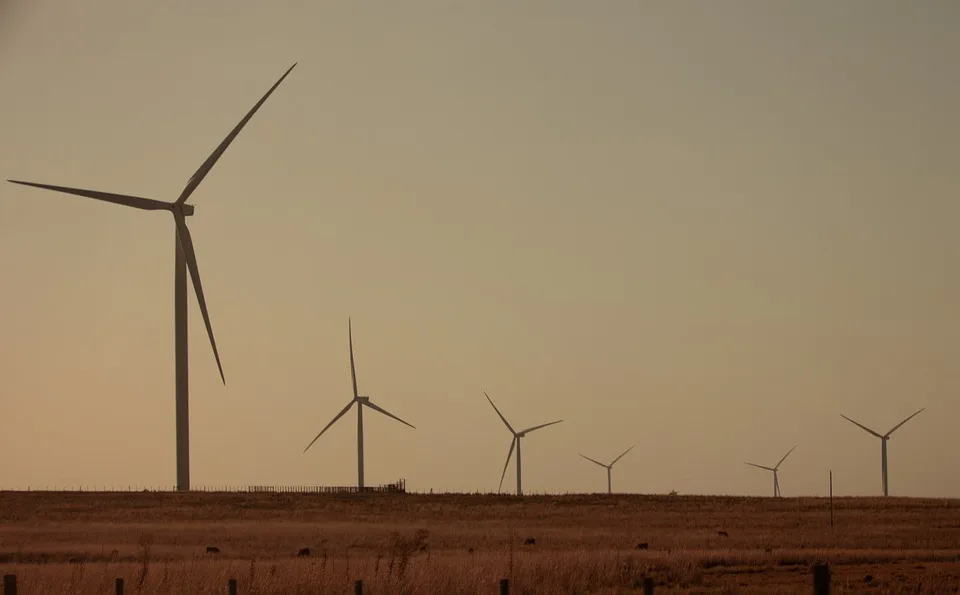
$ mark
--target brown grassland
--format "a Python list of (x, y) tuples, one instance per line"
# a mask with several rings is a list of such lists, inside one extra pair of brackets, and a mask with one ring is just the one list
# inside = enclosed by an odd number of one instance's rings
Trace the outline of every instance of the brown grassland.
[[(811, 593), (811, 564), (822, 561), (830, 562), (834, 593), (953, 593), (960, 584), (960, 500), (841, 498), (835, 500), (835, 528), (830, 529), (828, 499), (613, 495), (526, 496), (378, 494), (112, 493), (0, 492), (0, 574), (17, 574), (20, 595), (112, 593), (116, 576), (124, 578), (127, 593), (225, 594), (228, 578), (237, 578), (240, 594), (351, 593), (355, 579), (364, 580), (364, 594), (494, 594), (501, 578), (511, 578), (511, 593), (563, 594), (636, 593), (643, 576), (654, 578), (657, 593)], [(298, 557), (299, 548), (310, 548), (310, 556)], [(206, 546), (216, 546), (221, 553), (207, 553)]]

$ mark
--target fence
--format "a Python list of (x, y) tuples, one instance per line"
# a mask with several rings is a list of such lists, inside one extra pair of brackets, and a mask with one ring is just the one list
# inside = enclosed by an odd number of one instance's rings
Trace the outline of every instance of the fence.
[[(362, 490), (356, 486), (330, 486), (312, 485), (273, 486), (263, 485), (241, 486), (196, 486), (191, 488), (189, 492), (216, 493), (284, 493), (307, 494), (333, 494), (364, 493), (406, 493), (406, 482), (402, 478), (395, 483), (373, 486), (365, 486)], [(46, 491), (61, 492), (95, 492), (99, 493), (116, 492), (139, 492), (158, 493), (177, 492), (176, 488), (156, 487), (124, 486), (120, 487), (86, 486), (82, 485), (65, 488), (33, 488), (29, 487), (22, 491), (33, 492), (42, 492)]]
[[(829, 595), (831, 584), (829, 565), (825, 564), (818, 564), (812, 567), (813, 595)], [(5, 575), (3, 581), (4, 590), (2, 595), (17, 595), (18, 585), (16, 575)], [(646, 576), (642, 581), (643, 595), (653, 595), (655, 586), (654, 580)], [(227, 586), (228, 595), (239, 595), (237, 579), (229, 578)], [(509, 595), (510, 591), (509, 579), (504, 578), (499, 581), (499, 595)], [(124, 595), (124, 578), (115, 578), (115, 595)], [(363, 580), (356, 580), (354, 587), (354, 595), (363, 595)]]
[[(245, 491), (253, 493), (321, 493), (326, 494), (357, 493), (362, 492), (357, 486), (249, 486)], [(401, 479), (396, 484), (388, 484), (377, 486), (365, 486), (362, 491), (364, 493), (406, 493), (406, 487), (405, 480)], [(198, 491), (207, 491), (202, 489)]]

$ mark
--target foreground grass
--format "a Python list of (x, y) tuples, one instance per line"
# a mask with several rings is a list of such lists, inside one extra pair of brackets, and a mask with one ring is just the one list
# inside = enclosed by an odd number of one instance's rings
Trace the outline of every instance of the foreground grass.
[[(34, 493), (0, 493), (0, 572), (17, 574), (21, 593), (111, 593), (116, 576), (126, 579), (126, 593), (225, 593), (228, 578), (237, 578), (241, 593), (351, 593), (354, 580), (363, 579), (366, 593), (495, 593), (500, 578), (510, 578), (514, 593), (633, 593), (645, 575), (654, 578), (661, 593), (810, 593), (810, 564), (825, 560), (832, 565), (835, 592), (916, 593), (954, 593), (960, 580), (960, 501), (879, 498), (836, 500), (836, 528), (830, 529), (826, 500), (701, 497), (604, 496), (513, 497), (459, 495), (127, 494)], [(296, 557), (299, 548), (311, 548), (310, 557)], [(216, 546), (221, 552), (208, 555), (206, 546)], [(536, 539), (535, 545), (523, 545), (528, 536)]]

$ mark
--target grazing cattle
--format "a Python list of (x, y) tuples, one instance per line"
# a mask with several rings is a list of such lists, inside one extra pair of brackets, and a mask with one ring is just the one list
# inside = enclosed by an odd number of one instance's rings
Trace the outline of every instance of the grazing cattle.
[(69, 564), (82, 564), (82, 559), (75, 557), (70, 557), (68, 561)]
[(718, 536), (723, 537), (729, 537), (729, 534), (725, 531), (721, 530), (719, 531), (718, 532)]
[(765, 553), (772, 553), (772, 548), (765, 548)]
[(535, 545), (536, 543), (536, 539), (534, 538), (528, 538), (524, 540), (524, 545)]
[(113, 549), (115, 550), (112, 550), (111, 555), (112, 558), (115, 558), (119, 556), (119, 552), (117, 549)]
[(639, 550), (647, 550), (648, 548), (648, 543), (646, 542), (641, 542), (636, 545), (636, 549)]
[(873, 581), (873, 576), (869, 574), (867, 574), (864, 578), (864, 582), (869, 584), (870, 583)]
[(473, 547), (469, 547), (471, 548), (468, 548), (468, 552), (471, 553), (473, 553), (475, 551)]
[(220, 553), (220, 549), (218, 547), (214, 546), (207, 546), (206, 549), (206, 553), (213, 554), (218, 554)]
[(310, 548), (301, 548), (298, 552), (297, 556), (302, 557), (307, 557), (311, 555), (311, 551)]

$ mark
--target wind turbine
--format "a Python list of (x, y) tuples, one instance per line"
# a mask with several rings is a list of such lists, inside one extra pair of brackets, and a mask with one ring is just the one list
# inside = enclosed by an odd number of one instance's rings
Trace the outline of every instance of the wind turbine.
[(190, 489), (189, 436), (188, 332), (187, 313), (188, 298), (186, 277), (189, 272), (219, 372), (224, 386), (225, 379), (204, 296), (194, 246), (185, 218), (194, 214), (194, 206), (186, 202), (246, 124), (297, 64), (288, 69), (233, 129), (190, 178), (177, 199), (173, 203), (133, 196), (13, 180), (7, 180), (12, 183), (71, 194), (149, 211), (158, 210), (172, 212), (175, 225), (175, 261), (174, 278), (176, 417), (176, 446), (177, 490), (186, 491)]
[(881, 439), (882, 465), (882, 482), (883, 496), (888, 496), (888, 477), (887, 454), (887, 442), (893, 432), (902, 426), (908, 421), (924, 410), (926, 408), (922, 408), (908, 417), (889, 430), (886, 434), (882, 435), (842, 414), (840, 416), (847, 420), (869, 433)]
[(500, 418), (513, 435), (513, 437), (501, 478), (500, 484), (498, 488), (498, 494), (502, 485), (509, 462), (515, 447), (517, 452), (516, 465), (516, 472), (517, 476), (516, 487), (518, 496), (522, 495), (521, 456), (520, 439), (532, 431), (562, 422), (564, 420), (559, 420), (527, 428), (519, 432), (515, 431), (496, 406), (484, 390), (486, 397), (497, 413)]
[(595, 460), (580, 453), (581, 457), (598, 465), (605, 468), (607, 470), (608, 486), (608, 494), (612, 494), (612, 481), (611, 476), (612, 470), (612, 466), (625, 455), (635, 447), (631, 446), (608, 465)]
[(358, 390), (352, 340), (352, 322), (348, 317), (348, 327), (351, 373), (354, 395), (350, 402), (325, 426), (303, 451), (305, 453), (320, 437), (323, 433), (348, 412), (353, 405), (357, 403), (358, 473), (358, 489), (363, 492), (364, 484), (363, 407), (368, 407), (415, 429), (414, 426), (376, 405), (371, 401), (369, 396), (360, 396)]
[(778, 468), (790, 454), (794, 451), (797, 446), (792, 447), (773, 468), (748, 462), (745, 464), (773, 472), (774, 488), (774, 497), (779, 497), (782, 495), (780, 491), (778, 480)]

